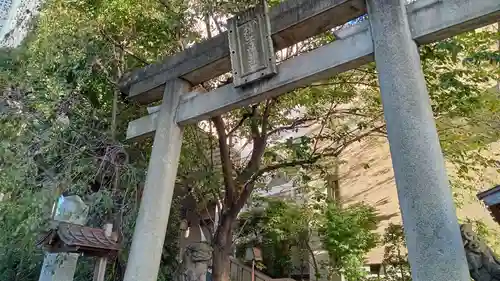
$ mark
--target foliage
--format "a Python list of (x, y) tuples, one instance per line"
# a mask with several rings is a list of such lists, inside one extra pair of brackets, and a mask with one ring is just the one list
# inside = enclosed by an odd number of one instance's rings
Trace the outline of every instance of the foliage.
[[(408, 259), (408, 252), (406, 244), (403, 225), (390, 223), (388, 227), (386, 228), (383, 239), (384, 251), (384, 256), (383, 265), (385, 270), (383, 280), (392, 281), (412, 281), (410, 265)], [(492, 231), (482, 221), (466, 219), (461, 222), (464, 223), (471, 223), (476, 234), (489, 246), (494, 250), (498, 244), (496, 233), (491, 233)]]
[(393, 281), (410, 281), (412, 280), (405, 239), (403, 228), (402, 225), (390, 223), (388, 227), (386, 228), (383, 239), (384, 251), (384, 258), (383, 263), (385, 271), (384, 280)]
[(486, 243), (492, 250), (497, 256), (500, 251), (500, 242), (497, 237), (498, 237), (499, 233), (498, 229), (489, 227), (483, 220), (477, 219), (472, 219), (467, 217), (464, 219), (459, 219), (459, 223), (464, 224), (472, 224), (473, 229), (480, 239)]
[[(364, 271), (361, 267), (364, 261), (364, 256), (377, 244), (378, 236), (374, 231), (378, 223), (375, 210), (373, 207), (360, 203), (341, 208), (337, 204), (321, 202), (299, 204), (294, 200), (262, 198), (256, 202), (254, 207), (240, 216), (240, 250), (245, 249), (248, 245), (261, 247), (264, 259), (264, 272), (275, 278), (289, 277), (290, 273), (294, 270), (291, 258), (292, 254), (291, 249), (295, 248), (299, 250), (299, 256), (307, 262), (313, 253), (310, 243), (314, 240), (316, 235), (321, 241), (324, 248), (328, 253), (331, 261), (326, 267), (329, 274), (342, 274), (349, 280), (358, 280), (364, 275)], [(323, 264), (311, 264), (316, 271), (309, 274), (318, 275)]]
[[(89, 225), (100, 228), (111, 212), (117, 214), (115, 226), (121, 235), (125, 249), (116, 261), (109, 264), (108, 280), (122, 280), (131, 237), (140, 200), (140, 183), (144, 181), (144, 173), (147, 167), (148, 143), (136, 145), (123, 144), (113, 133), (111, 111), (114, 97), (117, 92), (116, 83), (125, 70), (179, 49), (179, 44), (173, 37), (189, 38), (190, 34), (183, 30), (192, 26), (184, 20), (184, 5), (178, 5), (179, 11), (170, 13), (157, 1), (142, 2), (130, 1), (62, 1), (54, 0), (45, 2), (34, 29), (19, 48), (3, 51), (0, 78), (2, 82), (1, 144), (2, 160), (0, 192), (7, 195), (0, 205), (0, 215), (4, 223), (0, 240), (0, 275), (3, 280), (34, 280), (38, 278), (43, 254), (35, 245), (36, 237), (48, 221), (54, 201), (60, 194), (79, 194), (90, 207)], [(176, 224), (177, 207), (170, 212), (170, 229), (166, 238), (161, 279), (171, 280), (176, 265), (178, 228)], [(129, 161), (119, 168), (119, 185), (117, 191), (110, 180), (116, 173), (107, 160), (114, 148), (126, 153)], [(127, 122), (138, 114), (136, 106), (117, 100), (120, 114), (117, 118), (118, 131), (123, 132)], [(82, 258), (75, 280), (87, 280), (93, 270), (94, 261)], [(191, 165), (187, 159), (182, 165)]]
[(261, 248), (263, 257), (262, 268), (261, 268), (264, 273), (274, 278), (290, 277), (290, 274), (296, 270), (301, 270), (301, 268), (294, 268), (292, 261), (292, 250), (294, 248), (301, 252), (303, 258), (308, 257), (308, 253), (302, 253), (308, 249), (309, 236), (308, 217), (304, 212), (303, 208), (295, 202), (285, 200), (269, 198), (259, 198), (259, 200), (253, 202), (253, 207), (248, 211), (241, 214), (238, 233), (238, 241), (237, 241), (239, 256), (243, 256), (245, 249), (253, 246)]
[(334, 203), (329, 203), (326, 211), (324, 225), (318, 230), (324, 246), (330, 257), (330, 270), (340, 273), (348, 280), (361, 280), (366, 273), (363, 269), (365, 255), (376, 246), (379, 238), (375, 232), (378, 222), (375, 208), (361, 203), (351, 205), (343, 208)]
[(454, 192), (455, 202), (459, 207), (475, 199), (478, 188), (485, 184), (482, 173), (486, 168), (498, 168), (496, 163), (499, 155), (491, 154), (489, 144), (498, 141), (500, 137), (499, 123), (500, 117), (500, 104), (499, 93), (493, 89), (500, 77), (498, 51), (492, 47), (497, 45), (500, 35), (492, 26), (482, 29), (462, 34), (421, 48), (422, 64), (435, 115), (442, 147), (447, 161), (452, 165), (449, 175)]

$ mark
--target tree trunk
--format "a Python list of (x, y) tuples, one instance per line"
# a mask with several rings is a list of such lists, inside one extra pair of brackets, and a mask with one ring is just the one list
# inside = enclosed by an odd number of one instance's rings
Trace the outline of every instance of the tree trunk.
[[(497, 33), (500, 34), (500, 20), (497, 24)], [(500, 77), (497, 82), (497, 90), (500, 91)], [(497, 49), (500, 53), (500, 39), (496, 42), (498, 43), (498, 47)]]
[(229, 281), (229, 269), (230, 261), (228, 253), (227, 255), (225, 249), (222, 249), (216, 246), (217, 247), (214, 247), (213, 257), (212, 274), (213, 281)]
[(232, 246), (232, 227), (234, 220), (234, 218), (228, 216), (224, 216), (221, 222), (221, 226), (218, 227), (217, 232), (215, 236), (214, 247), (212, 258), (212, 277), (213, 281), (230, 281), (230, 258)]
[[(305, 243), (305, 247), (306, 246), (310, 256), (312, 259), (313, 266), (314, 270), (314, 280), (317, 281), (320, 277), (320, 273), (318, 264), (316, 259), (315, 254), (309, 243)], [(311, 281), (311, 278), (310, 279)]]

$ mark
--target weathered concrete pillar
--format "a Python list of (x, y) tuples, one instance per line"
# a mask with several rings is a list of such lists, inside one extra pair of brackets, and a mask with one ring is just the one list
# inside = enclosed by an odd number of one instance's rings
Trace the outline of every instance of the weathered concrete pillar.
[(158, 117), (157, 128), (148, 169), (147, 177), (135, 229), (125, 274), (124, 281), (156, 281), (157, 279), (172, 199), (182, 143), (182, 128), (175, 123), (175, 113), (180, 100), (180, 95), (189, 91), (189, 85), (180, 79), (166, 83), (163, 101)]
[[(79, 255), (78, 254), (58, 253), (59, 254), (49, 253), (45, 256), (39, 280), (40, 281), (72, 281), (74, 276)], [(79, 196), (61, 197), (62, 202), (58, 202), (54, 220), (71, 223), (82, 225), (84, 225), (86, 221), (88, 213), (88, 206), (83, 202)]]
[(411, 36), (403, 0), (367, 0), (370, 21), (385, 117), (400, 205), (408, 248), (413, 280), (418, 281), (442, 281), (446, 280), (463, 281), (470, 281), (467, 264), (444, 162), (421, 65), (417, 47)]

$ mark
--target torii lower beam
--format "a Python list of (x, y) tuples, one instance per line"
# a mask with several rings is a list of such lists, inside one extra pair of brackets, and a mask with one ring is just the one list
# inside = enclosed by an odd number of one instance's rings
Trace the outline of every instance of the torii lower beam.
[(377, 65), (393, 163), (414, 280), (423, 281), (439, 281), (446, 280), (469, 281), (467, 266), (449, 186), (426, 87), (415, 43), (428, 43), (498, 21), (500, 14), (500, 2), (496, 0), (421, 0), (405, 7), (402, 0), (368, 0), (371, 33), (368, 29), (281, 64), (278, 75), (251, 88), (235, 89), (230, 85), (210, 93), (179, 96), (188, 85), (178, 80), (167, 84), (162, 107), (156, 121), (148, 117), (151, 127), (147, 132), (136, 127), (129, 128), (130, 136), (135, 137), (152, 133), (156, 127), (160, 133), (156, 134), (146, 187), (142, 201), (124, 281), (156, 281), (168, 215), (167, 207), (172, 197), (182, 138), (180, 126), (226, 112), (237, 107), (283, 94), (292, 89), (372, 61), (374, 51)]

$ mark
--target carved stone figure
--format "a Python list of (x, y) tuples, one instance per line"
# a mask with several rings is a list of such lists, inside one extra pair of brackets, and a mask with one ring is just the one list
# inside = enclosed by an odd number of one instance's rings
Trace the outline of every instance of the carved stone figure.
[(192, 243), (187, 246), (182, 256), (182, 260), (179, 269), (177, 273), (177, 281), (206, 281), (206, 278), (210, 261), (212, 257), (212, 247), (206, 242), (195, 242), (197, 243)]
[(465, 224), (460, 227), (468, 264), (471, 277), (476, 281), (500, 281), (500, 261), (495, 256), (492, 250), (482, 241), (479, 238), (474, 232), (471, 224)]

